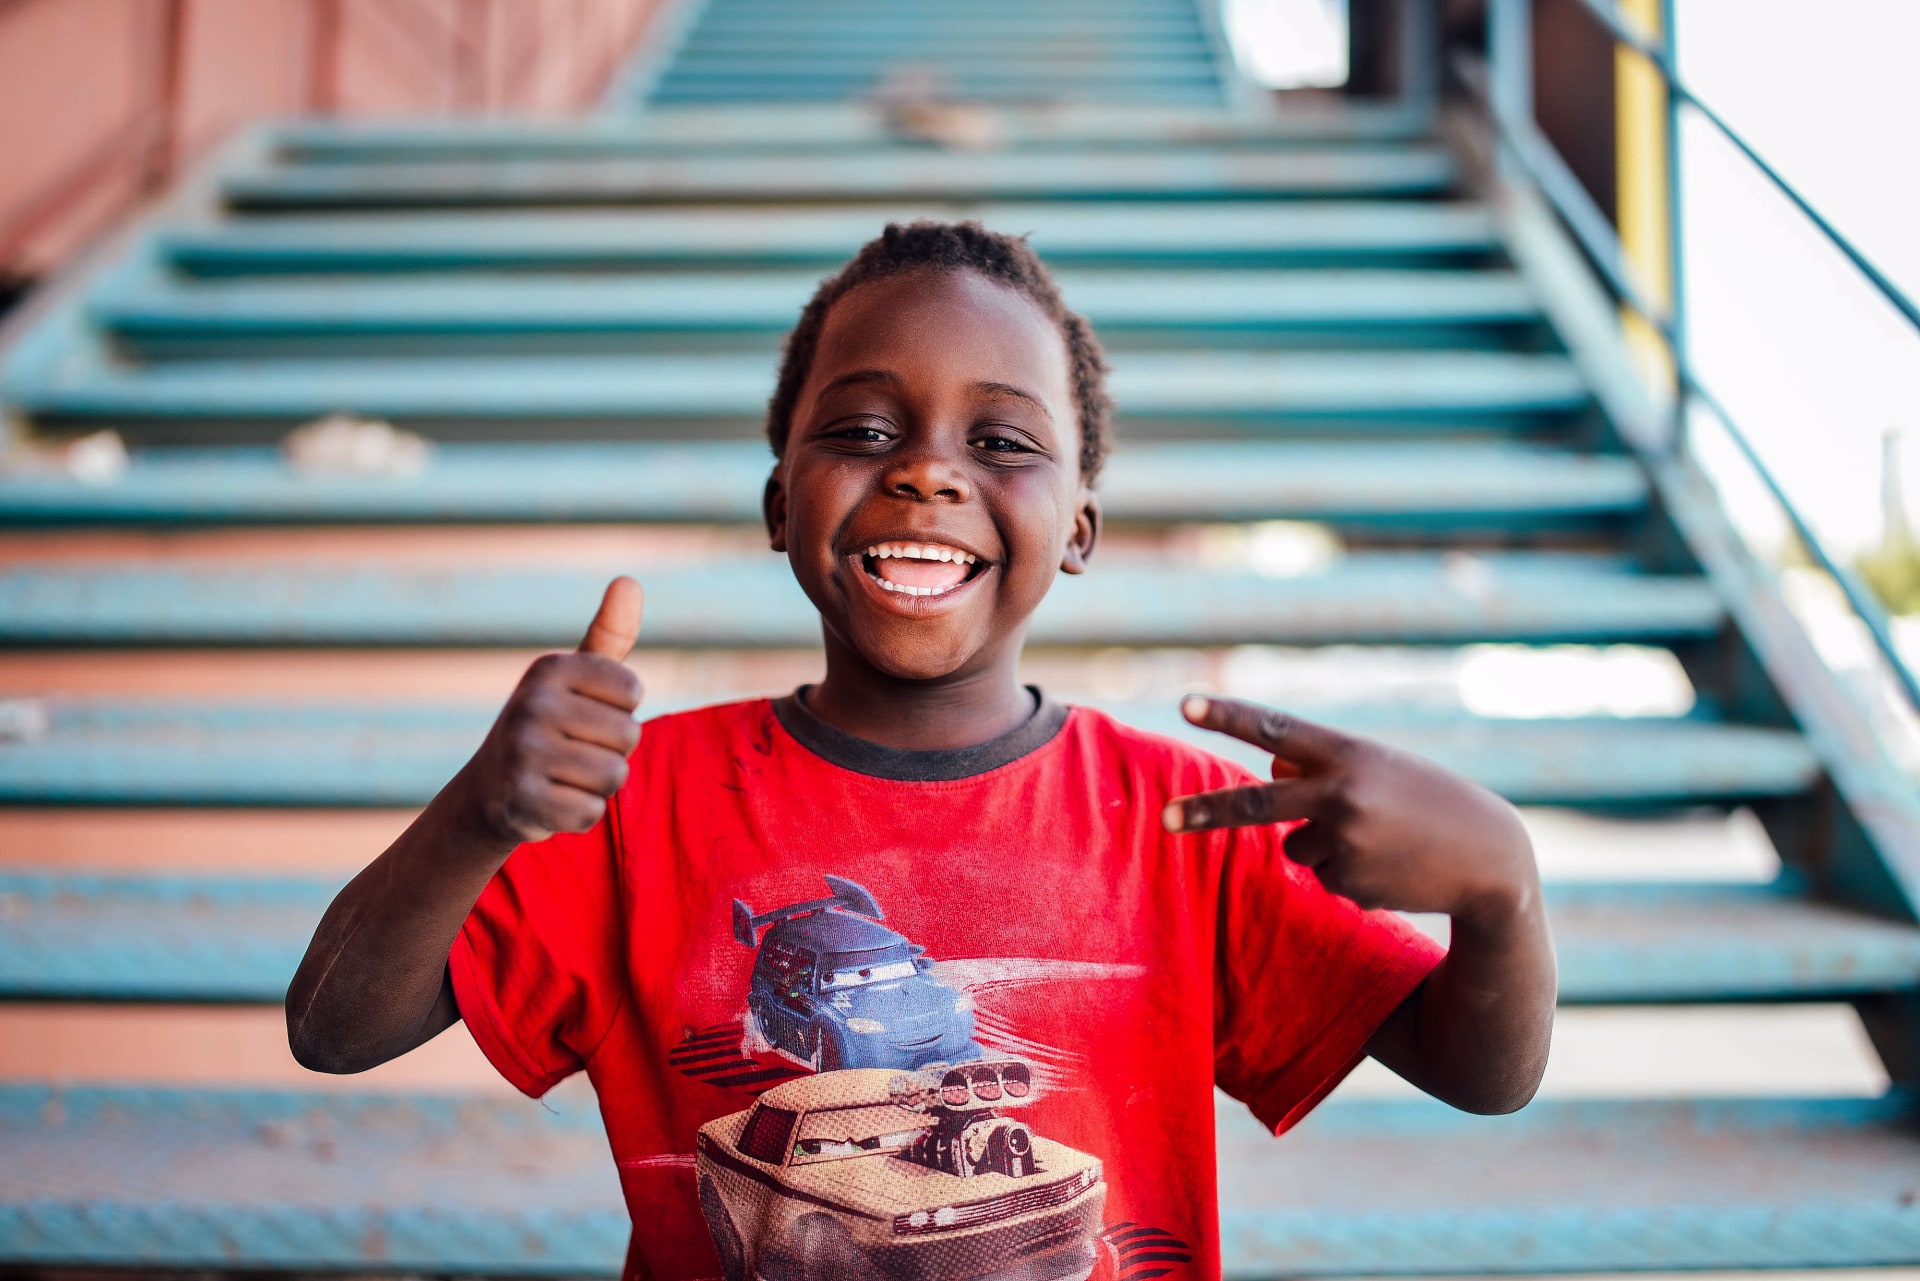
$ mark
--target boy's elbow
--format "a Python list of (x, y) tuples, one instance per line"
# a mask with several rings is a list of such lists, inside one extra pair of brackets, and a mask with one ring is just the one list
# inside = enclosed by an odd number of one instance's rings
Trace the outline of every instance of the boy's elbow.
[(309, 1071), (333, 1075), (349, 1075), (364, 1071), (368, 1065), (362, 1064), (328, 1046), (317, 1045), (296, 1040), (290, 1042), (292, 1056), (298, 1065)]
[(340, 1053), (336, 1047), (315, 1038), (303, 1036), (289, 1029), (288, 1044), (292, 1057), (299, 1066), (309, 1071), (337, 1075), (354, 1073), (362, 1069)]
[(1462, 1111), (1477, 1115), (1491, 1116), (1508, 1115), (1520, 1111), (1536, 1097), (1544, 1074), (1544, 1063), (1535, 1067), (1531, 1066), (1509, 1076), (1479, 1081), (1455, 1089), (1442, 1096), (1445, 1102)]
[(305, 1070), (332, 1075), (349, 1075), (365, 1071), (377, 1065), (381, 1060), (356, 1052), (354, 1047), (344, 1045), (336, 1038), (317, 1033), (311, 1028), (297, 1024), (289, 1007), (287, 1023), (288, 1048), (295, 1062)]
[(1538, 1092), (1538, 1080), (1521, 1087), (1488, 1093), (1463, 1100), (1454, 1101), (1454, 1107), (1477, 1115), (1490, 1116), (1510, 1115), (1519, 1111), (1529, 1104)]

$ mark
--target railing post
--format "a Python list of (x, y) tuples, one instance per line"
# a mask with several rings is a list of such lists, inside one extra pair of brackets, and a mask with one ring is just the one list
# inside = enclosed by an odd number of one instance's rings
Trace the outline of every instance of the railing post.
[(307, 98), (309, 111), (317, 115), (332, 115), (339, 109), (342, 32), (341, 0), (309, 0)]
[[(1683, 241), (1684, 236), (1679, 115), (1682, 104), (1681, 96), (1669, 86), (1666, 93), (1666, 159), (1667, 253), (1669, 336), (1676, 374), (1676, 404), (1672, 448), (1679, 453), (1687, 446), (1689, 389), (1681, 372), (1688, 366)], [(1679, 72), (1675, 0), (1660, 0), (1661, 37), (1667, 65)]]
[(180, 149), (181, 102), (185, 89), (183, 70), (188, 20), (188, 0), (167, 0), (154, 11), (157, 30), (152, 43), (148, 114), (149, 134), (139, 166), (142, 191), (156, 194), (169, 182)]
[[(1678, 202), (1675, 187), (1675, 97), (1655, 60), (1623, 42), (1615, 50), (1617, 223), (1625, 266), (1639, 293), (1660, 312), (1668, 337), (1630, 308), (1623, 308), (1622, 325), (1630, 353), (1648, 386), (1670, 399), (1671, 426), (1667, 444), (1674, 451), (1683, 447), (1688, 399), (1674, 313), (1678, 282), (1675, 275)], [(1619, 13), (1645, 46), (1666, 54), (1671, 37), (1669, 0), (1618, 0)]]
[[(1489, 0), (1487, 16), (1488, 32), (1489, 100), (1497, 119), (1517, 124), (1532, 119), (1532, 63), (1531, 0)], [(1512, 153), (1510, 144), (1501, 143), (1499, 163), (1503, 173), (1516, 178), (1525, 174), (1525, 168)]]
[(1397, 30), (1398, 92), (1403, 106), (1420, 111), (1431, 111), (1438, 101), (1440, 45), (1435, 0), (1397, 0)]

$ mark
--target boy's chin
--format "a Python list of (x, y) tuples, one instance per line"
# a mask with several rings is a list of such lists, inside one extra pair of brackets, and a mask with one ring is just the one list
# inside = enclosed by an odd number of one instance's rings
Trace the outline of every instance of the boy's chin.
[(888, 643), (889, 638), (864, 637), (856, 639), (855, 648), (863, 660), (877, 672), (893, 679), (908, 682), (931, 682), (967, 674), (976, 667), (983, 656), (979, 648), (962, 644)]

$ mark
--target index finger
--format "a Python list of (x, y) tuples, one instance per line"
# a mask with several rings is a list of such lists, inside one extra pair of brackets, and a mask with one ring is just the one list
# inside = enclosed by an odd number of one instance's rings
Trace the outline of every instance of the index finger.
[(1186, 718), (1196, 726), (1222, 732), (1259, 747), (1292, 764), (1312, 768), (1329, 768), (1346, 756), (1354, 741), (1344, 733), (1272, 708), (1237, 699), (1191, 695), (1182, 700), (1181, 709)]

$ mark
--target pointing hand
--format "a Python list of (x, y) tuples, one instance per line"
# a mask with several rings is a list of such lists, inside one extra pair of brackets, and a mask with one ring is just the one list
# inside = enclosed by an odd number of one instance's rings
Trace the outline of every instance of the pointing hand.
[(641, 698), (640, 682), (624, 662), (640, 631), (643, 593), (637, 581), (622, 575), (612, 581), (576, 652), (547, 654), (530, 665), (463, 775), (476, 815), (492, 842), (509, 846), (541, 839), (559, 831), (585, 831), (600, 819), (610, 798), (627, 780), (627, 759), (638, 742), (639, 728), (633, 717)]
[(1327, 888), (1370, 908), (1456, 913), (1508, 911), (1539, 889), (1530, 842), (1514, 808), (1494, 794), (1422, 758), (1274, 710), (1235, 699), (1194, 697), (1184, 700), (1181, 710), (1192, 724), (1232, 735), (1274, 754), (1273, 781), (1178, 798), (1168, 802), (1162, 818), (1169, 831), (1188, 832), (1298, 820), (1307, 824), (1287, 837), (1286, 854), (1312, 870)]

